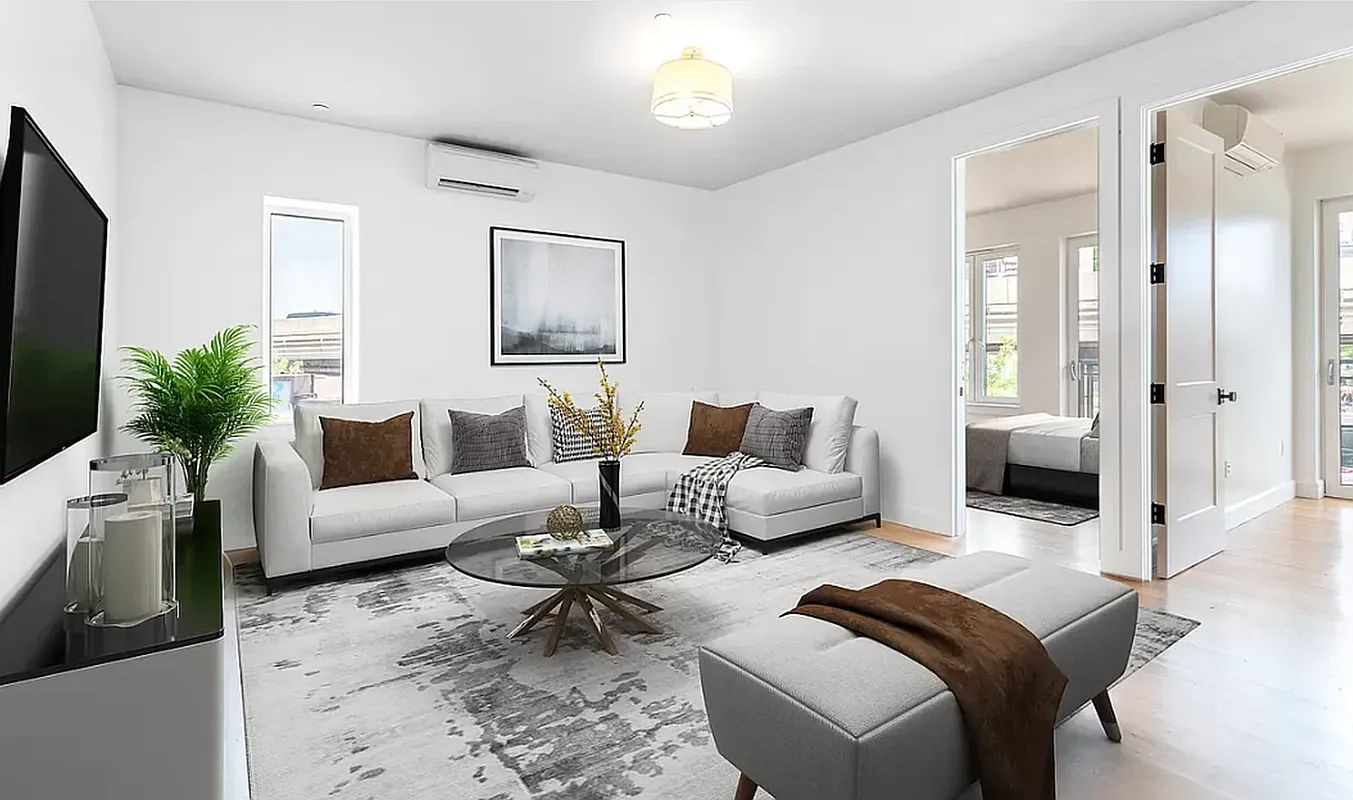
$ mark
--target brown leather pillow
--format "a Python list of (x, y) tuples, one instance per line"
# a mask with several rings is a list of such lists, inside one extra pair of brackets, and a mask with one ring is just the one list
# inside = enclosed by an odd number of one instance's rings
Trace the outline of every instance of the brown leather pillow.
[(373, 422), (321, 417), (323, 463), (320, 489), (417, 478), (412, 466), (411, 431), (413, 411), (383, 421)]
[(687, 441), (683, 453), (688, 455), (725, 456), (739, 449), (753, 403), (728, 407), (715, 406), (693, 400)]

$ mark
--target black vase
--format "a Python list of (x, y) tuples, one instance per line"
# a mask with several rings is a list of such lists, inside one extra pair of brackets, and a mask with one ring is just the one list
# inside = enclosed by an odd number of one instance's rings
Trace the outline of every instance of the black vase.
[(621, 518), (619, 505), (620, 491), (620, 460), (603, 460), (598, 463), (599, 475), (599, 507), (600, 527), (608, 530), (620, 527)]

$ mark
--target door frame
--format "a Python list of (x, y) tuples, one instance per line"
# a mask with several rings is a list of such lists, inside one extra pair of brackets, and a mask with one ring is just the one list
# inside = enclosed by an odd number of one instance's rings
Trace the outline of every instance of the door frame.
[(966, 160), (971, 157), (1090, 125), (1097, 126), (1097, 225), (1100, 249), (1101, 314), (1101, 448), (1099, 550), (1102, 569), (1107, 547), (1115, 552), (1120, 548), (1118, 437), (1117, 396), (1119, 389), (1119, 291), (1105, 291), (1104, 287), (1119, 285), (1120, 178), (1121, 98), (1112, 96), (1024, 124), (1003, 127), (976, 137), (977, 147), (955, 154), (951, 160), (952, 221), (950, 271), (950, 387), (954, 387), (950, 409), (951, 461), (954, 465), (954, 483), (951, 493), (950, 534), (958, 538), (966, 533), (966, 398), (963, 394), (963, 358), (967, 335), (963, 328), (963, 273), (966, 256)]
[(1340, 335), (1339, 331), (1341, 296), (1338, 235), (1338, 216), (1343, 213), (1353, 213), (1353, 196), (1319, 200), (1317, 251), (1320, 333), (1318, 348), (1322, 370), (1328, 370), (1329, 360), (1333, 361), (1333, 385), (1328, 371), (1322, 372), (1320, 386), (1320, 438), (1322, 474), (1325, 495), (1353, 500), (1353, 485), (1343, 486), (1341, 479), (1341, 414), (1338, 386), (1342, 367)]

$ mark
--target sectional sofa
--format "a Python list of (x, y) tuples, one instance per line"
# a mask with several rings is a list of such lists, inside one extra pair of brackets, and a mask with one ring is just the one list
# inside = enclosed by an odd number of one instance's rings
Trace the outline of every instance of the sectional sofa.
[[(553, 509), (560, 504), (588, 505), (598, 501), (597, 461), (553, 462), (549, 409), (543, 393), (446, 400), (430, 399), (351, 405), (301, 403), (294, 412), (295, 441), (258, 443), (254, 461), (254, 522), (263, 571), (271, 579), (400, 555), (441, 549), (463, 531), (503, 516)], [(879, 519), (877, 432), (854, 424), (855, 400), (844, 396), (810, 397), (761, 392), (707, 392), (656, 393), (622, 400), (627, 404), (643, 400), (642, 430), (633, 453), (622, 461), (621, 492), (625, 506), (661, 508), (680, 474), (710, 458), (683, 454), (693, 400), (727, 406), (753, 401), (778, 409), (812, 406), (814, 411), (802, 468), (796, 472), (762, 467), (741, 472), (728, 485), (726, 507), (730, 530), (743, 539), (766, 543), (844, 523)], [(411, 411), (410, 448), (416, 479), (319, 490), (324, 463), (320, 417), (381, 421)], [(527, 412), (527, 450), (533, 466), (452, 475), (450, 409), (494, 414), (520, 406)]]

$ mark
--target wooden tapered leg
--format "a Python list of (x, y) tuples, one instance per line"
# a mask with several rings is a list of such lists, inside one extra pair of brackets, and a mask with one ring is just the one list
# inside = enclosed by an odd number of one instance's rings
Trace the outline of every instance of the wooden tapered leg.
[(734, 800), (753, 800), (758, 788), (757, 784), (750, 779), (746, 774), (740, 774), (735, 793)]
[(644, 632), (653, 633), (660, 633), (659, 629), (638, 615), (623, 606), (620, 602), (603, 592), (589, 589), (584, 591), (589, 597), (601, 603), (613, 612), (630, 622)]
[(529, 616), (508, 633), (506, 638), (511, 639), (530, 630), (557, 605), (562, 602), (564, 593), (559, 592), (544, 601), (533, 606), (527, 610)]
[(1118, 743), (1122, 741), (1122, 735), (1107, 689), (1094, 697), (1092, 701), (1107, 738), (1112, 742)]
[(662, 611), (661, 607), (647, 601), (642, 600), (610, 586), (604, 587), (596, 587), (598, 591), (606, 594), (614, 598), (634, 605), (648, 612)]
[(568, 614), (573, 602), (576, 590), (568, 589), (561, 592), (561, 604), (558, 611), (547, 642), (544, 653), (545, 657), (550, 657), (555, 653), (559, 639), (565, 627)]
[(589, 623), (601, 646), (606, 652), (612, 655), (617, 655), (618, 651), (602, 619), (590, 601), (586, 592), (578, 591), (576, 595), (576, 601), (585, 613), (585, 619)]

